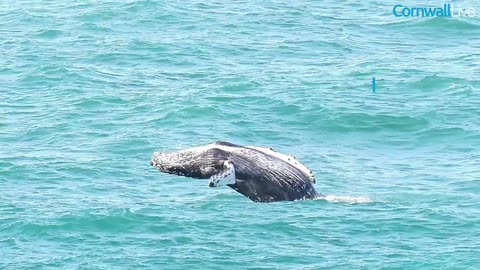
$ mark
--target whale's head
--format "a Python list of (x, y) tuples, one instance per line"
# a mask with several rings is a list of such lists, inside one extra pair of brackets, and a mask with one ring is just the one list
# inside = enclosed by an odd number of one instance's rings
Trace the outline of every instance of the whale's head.
[(194, 178), (207, 179), (214, 175), (216, 175), (224, 169), (224, 162), (228, 157), (228, 153), (220, 149), (209, 146), (205, 146), (203, 147), (196, 147), (173, 152), (154, 152), (150, 164), (158, 169), (162, 172)]

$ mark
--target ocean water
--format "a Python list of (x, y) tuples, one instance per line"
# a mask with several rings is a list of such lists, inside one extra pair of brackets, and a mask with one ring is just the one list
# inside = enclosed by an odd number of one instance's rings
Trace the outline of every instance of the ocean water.
[[(478, 1), (454, 2), (465, 7), (475, 7), (478, 14), (473, 18), (397, 18), (392, 15), (393, 3), (373, 0), (361, 1), (81, 1), (2, 1), (0, 12), (0, 269), (478, 269), (480, 262), (480, 9)], [(264, 204), (254, 203), (229, 188), (209, 188), (207, 182), (162, 174), (149, 165), (152, 151), (181, 149), (218, 140), (268, 147), (291, 154), (315, 171), (318, 191), (328, 195), (325, 199)], [(376, 78), (376, 93), (372, 93), (372, 77)], [(405, 6), (419, 3), (402, 1)], [(430, 0), (424, 4), (441, 5)]]

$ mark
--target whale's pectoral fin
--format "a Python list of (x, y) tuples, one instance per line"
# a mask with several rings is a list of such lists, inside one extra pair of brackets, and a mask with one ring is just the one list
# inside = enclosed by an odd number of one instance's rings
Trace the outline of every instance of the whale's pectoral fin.
[(209, 187), (214, 187), (231, 184), (235, 184), (236, 180), (235, 169), (234, 165), (230, 160), (226, 160), (223, 164), (223, 170), (220, 170), (220, 172), (210, 177), (209, 182)]

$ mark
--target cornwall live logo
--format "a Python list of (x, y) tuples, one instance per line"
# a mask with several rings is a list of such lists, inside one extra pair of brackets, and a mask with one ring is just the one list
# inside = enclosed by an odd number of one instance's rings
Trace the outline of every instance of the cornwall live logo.
[(394, 16), (399, 17), (476, 17), (476, 12), (475, 8), (471, 7), (466, 7), (456, 6), (452, 4), (443, 4), (443, 6), (435, 7), (421, 7), (423, 6), (411, 7), (405, 6), (398, 4), (393, 6), (392, 12)]

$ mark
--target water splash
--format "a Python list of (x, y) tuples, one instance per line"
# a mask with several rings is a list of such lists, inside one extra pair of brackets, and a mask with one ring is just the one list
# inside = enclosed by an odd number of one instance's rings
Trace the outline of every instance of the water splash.
[(318, 197), (317, 200), (325, 200), (330, 202), (341, 203), (359, 204), (362, 203), (369, 203), (374, 202), (367, 196), (347, 196), (329, 195)]

